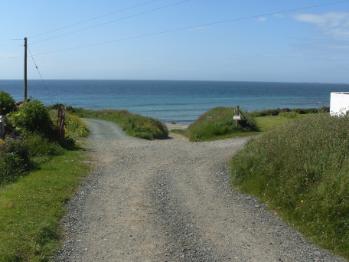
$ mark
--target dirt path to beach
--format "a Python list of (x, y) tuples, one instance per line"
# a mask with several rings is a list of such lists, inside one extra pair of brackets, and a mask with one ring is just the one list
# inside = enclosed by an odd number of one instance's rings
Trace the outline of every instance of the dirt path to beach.
[(342, 261), (305, 241), (302, 236), (288, 226), (261, 204), (249, 196), (243, 195), (231, 189), (226, 164), (233, 154), (243, 147), (247, 139), (241, 138), (221, 141), (200, 143), (191, 143), (182, 139), (172, 139), (160, 141), (146, 141), (127, 137), (121, 130), (111, 123), (97, 120), (89, 120), (88, 124), (92, 132), (89, 142), (92, 157), (96, 165), (95, 171), (87, 180), (76, 197), (69, 203), (69, 213), (64, 220), (66, 241), (62, 250), (57, 257), (57, 261), (127, 261), (262, 261)]

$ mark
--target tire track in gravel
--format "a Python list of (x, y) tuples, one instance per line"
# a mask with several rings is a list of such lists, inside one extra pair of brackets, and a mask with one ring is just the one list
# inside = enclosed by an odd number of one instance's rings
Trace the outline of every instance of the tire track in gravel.
[(174, 139), (158, 141), (146, 141), (128, 137), (113, 123), (97, 120), (87, 120), (92, 134), (87, 145), (95, 164), (95, 170), (81, 187), (80, 191), (68, 205), (69, 212), (63, 221), (65, 232), (64, 246), (55, 259), (57, 261), (132, 261), (253, 261), (346, 261), (309, 243), (298, 233), (283, 222), (263, 205), (253, 198), (237, 192), (231, 188), (226, 164), (233, 154), (243, 147), (247, 139), (242, 138), (200, 143), (191, 143), (182, 139)]

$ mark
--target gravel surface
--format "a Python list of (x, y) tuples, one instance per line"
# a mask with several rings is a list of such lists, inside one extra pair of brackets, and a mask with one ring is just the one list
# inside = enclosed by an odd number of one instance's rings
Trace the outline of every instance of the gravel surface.
[(69, 214), (64, 218), (65, 238), (64, 247), (56, 257), (56, 261), (206, 261), (344, 261), (309, 243), (298, 233), (283, 222), (263, 205), (253, 198), (231, 190), (226, 164), (233, 154), (245, 144), (247, 138), (239, 138), (221, 141), (198, 143), (191, 143), (183, 139), (173, 139), (158, 141), (146, 141), (128, 137), (112, 123), (96, 120), (87, 120), (92, 133), (89, 142), (92, 158), (95, 162), (95, 170), (82, 186), (80, 191), (69, 204)]

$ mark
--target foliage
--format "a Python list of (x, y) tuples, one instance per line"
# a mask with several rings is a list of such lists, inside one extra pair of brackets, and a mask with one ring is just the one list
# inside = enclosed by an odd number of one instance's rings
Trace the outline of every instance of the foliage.
[(229, 108), (219, 107), (211, 110), (207, 112), (201, 116), (192, 124), (188, 127), (187, 134), (191, 141), (201, 141), (229, 135), (237, 134), (241, 135), (245, 132), (258, 131), (256, 123), (254, 119), (251, 115), (246, 112), (241, 111), (243, 117), (237, 126), (236, 123), (233, 119), (235, 112), (235, 108)]
[(333, 118), (326, 114), (317, 114), (294, 121), (276, 128), (253, 140), (239, 153), (232, 159), (232, 179), (234, 184), (239, 186), (242, 191), (256, 195), (279, 212), (289, 221), (293, 223), (308, 236), (323, 246), (349, 258), (349, 124), (349, 118)]
[(166, 126), (159, 121), (155, 119), (131, 113), (127, 111), (123, 110), (107, 110), (97, 111), (81, 109), (72, 109), (74, 113), (78, 114), (81, 117), (97, 118), (106, 120), (114, 122), (120, 126), (128, 135), (141, 138), (150, 140), (157, 139), (164, 139), (168, 138), (168, 131)]
[(18, 111), (11, 113), (9, 117), (9, 121), (12, 126), (16, 128), (16, 130), (22, 133), (28, 132), (37, 133), (44, 136), (49, 137), (54, 136), (53, 124), (49, 115), (48, 111), (40, 101), (34, 100), (32, 101), (26, 102), (22, 104)]
[(21, 175), (30, 168), (31, 164), (29, 157), (29, 152), (27, 148), (21, 140), (7, 139), (1, 143), (0, 148), (0, 185), (13, 181)]
[(83, 156), (80, 151), (65, 151), (59, 156), (55, 157), (41, 165), (39, 169), (32, 172), (29, 175), (21, 177), (17, 182), (0, 187), (0, 262), (15, 261), (49, 261), (51, 257), (59, 246), (60, 232), (59, 227), (59, 223), (65, 211), (65, 204), (69, 198), (73, 195), (77, 186), (81, 180), (88, 172), (88, 168), (83, 162)]
[(15, 101), (8, 93), (1, 91), (0, 92), (0, 115), (5, 115), (11, 112), (15, 111), (16, 107)]

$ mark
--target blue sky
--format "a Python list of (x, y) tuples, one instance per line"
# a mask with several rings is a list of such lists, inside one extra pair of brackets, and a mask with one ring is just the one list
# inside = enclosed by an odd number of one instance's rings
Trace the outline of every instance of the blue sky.
[[(277, 81), (288, 82), (332, 82), (349, 83), (349, 0), (340, 2), (333, 0), (297, 0), (287, 1), (265, 0), (147, 0), (62, 0), (58, 1), (36, 0), (3, 0), (0, 4), (0, 79), (21, 79), (23, 72), (22, 42), (10, 39), (28, 37), (31, 51), (45, 79), (161, 79), (194, 80)], [(312, 5), (321, 5), (320, 7), (268, 15), (263, 14), (277, 11), (302, 8)], [(217, 21), (231, 20), (242, 17), (247, 18), (239, 21), (208, 25)], [(31, 63), (29, 74), (32, 79), (39, 78)]]

